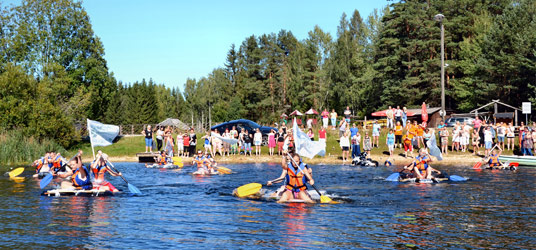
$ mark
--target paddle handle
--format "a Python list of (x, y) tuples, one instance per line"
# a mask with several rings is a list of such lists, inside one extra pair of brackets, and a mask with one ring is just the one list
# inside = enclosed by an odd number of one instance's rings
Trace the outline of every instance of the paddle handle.
[(316, 185), (311, 185), (315, 190), (318, 194), (319, 196), (323, 196), (322, 195), (319, 190), (314, 186)]
[[(114, 166), (110, 161), (106, 160), (110, 165), (113, 170), (118, 173), (120, 173)], [(118, 175), (128, 184), (129, 184), (127, 180), (121, 175)]]

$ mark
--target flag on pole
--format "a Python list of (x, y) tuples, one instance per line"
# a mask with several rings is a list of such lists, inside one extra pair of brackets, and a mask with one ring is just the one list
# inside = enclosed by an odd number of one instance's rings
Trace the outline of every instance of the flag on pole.
[(211, 132), (211, 136), (214, 137), (215, 137), (223, 141), (224, 142), (228, 143), (232, 145), (237, 143), (238, 141), (237, 139), (231, 138), (226, 138), (219, 135), (213, 132)]
[(306, 133), (305, 133), (299, 129), (295, 117), (293, 123), (293, 128), (294, 146), (298, 155), (310, 158), (311, 159), (316, 155), (325, 156), (325, 150), (326, 146), (325, 142), (317, 141), (313, 141), (308, 137)]
[(440, 161), (443, 159), (441, 151), (437, 146), (436, 137), (434, 131), (432, 131), (433, 135), (427, 142), (427, 147), (428, 147), (430, 151), (430, 155), (434, 156), (435, 157)]
[(119, 133), (119, 126), (113, 125), (103, 124), (99, 122), (87, 119), (87, 126), (92, 146), (110, 146)]

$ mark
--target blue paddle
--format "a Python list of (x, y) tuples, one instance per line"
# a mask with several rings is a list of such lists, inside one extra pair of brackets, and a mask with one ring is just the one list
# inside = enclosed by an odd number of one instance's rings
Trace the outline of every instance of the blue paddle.
[(385, 179), (387, 181), (398, 181), (400, 174), (401, 173), (394, 173), (392, 174)]
[[(136, 195), (140, 195), (142, 194), (140, 190), (136, 187), (128, 182), (121, 174), (120, 176), (127, 184), (128, 188), (131, 193)], [(113, 165), (110, 161), (107, 161), (115, 172), (120, 173)]]
[(461, 181), (466, 181), (469, 179), (460, 176), (454, 175), (452, 175), (448, 178), (452, 181), (456, 181), (454, 182)]

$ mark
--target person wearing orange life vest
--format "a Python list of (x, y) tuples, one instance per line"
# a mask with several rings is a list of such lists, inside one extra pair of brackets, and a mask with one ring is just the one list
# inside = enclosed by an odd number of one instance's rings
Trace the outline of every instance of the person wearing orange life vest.
[(84, 166), (81, 159), (82, 151), (79, 151), (79, 154), (68, 163), (71, 168), (67, 170), (67, 172), (58, 174), (59, 177), (64, 178), (71, 176), (71, 181), (65, 181), (61, 183), (61, 188), (64, 189), (74, 188), (76, 189), (91, 190), (93, 187), (90, 177), (90, 172), (89, 167)]
[(199, 150), (197, 153), (197, 156), (194, 157), (192, 161), (192, 164), (197, 167), (197, 171), (202, 172), (202, 174), (207, 174), (208, 172), (207, 162), (209, 162), (209, 160), (203, 155), (203, 151)]
[(488, 164), (490, 168), (494, 168), (501, 167), (502, 165), (502, 164), (499, 160), (500, 153), (497, 153), (497, 150), (493, 150), (493, 151), (489, 156)]
[(315, 202), (311, 199), (306, 191), (307, 189), (306, 183), (309, 182), (310, 185), (314, 185), (314, 180), (307, 169), (306, 164), (301, 161), (300, 156), (294, 153), (292, 156), (283, 157), (282, 162), (282, 167), (287, 173), (285, 177), (285, 190), (278, 202), (285, 202), (294, 199), (299, 199), (309, 203), (313, 203)]
[[(283, 169), (281, 175), (276, 179), (268, 181), (266, 185), (269, 186), (270, 186), (274, 184), (286, 181), (287, 171), (288, 170)], [(273, 194), (270, 195), (270, 197), (279, 197), (285, 192), (287, 183), (285, 182), (284, 182), (282, 186), (276, 190)], [(305, 169), (308, 171), (310, 176), (313, 176), (312, 169), (307, 166), (307, 164), (304, 164)]]
[(427, 148), (422, 148), (419, 150), (419, 154), (412, 163), (408, 166), (404, 166), (404, 170), (405, 169), (412, 171), (416, 177), (416, 178), (421, 179), (428, 179), (433, 178), (432, 173), (432, 172), (436, 172), (441, 175), (441, 172), (429, 166), (429, 162), (431, 162), (431, 159), (426, 149)]
[(50, 152), (46, 152), (46, 154), (42, 157), (39, 159), (34, 161), (32, 165), (32, 166), (36, 168), (36, 174), (38, 174), (41, 172), (47, 172), (51, 169), (48, 166), (48, 160)]
[(104, 191), (108, 190), (114, 192), (119, 192), (119, 190), (115, 188), (112, 184), (105, 180), (105, 175), (108, 171), (108, 173), (113, 176), (122, 176), (122, 173), (118, 173), (111, 169), (108, 163), (108, 155), (104, 154), (99, 150), (97, 155), (97, 159), (91, 163), (91, 169), (95, 177), (93, 182), (94, 186)]
[(59, 152), (57, 153), (52, 153), (52, 156), (50, 162), (52, 163), (52, 167), (51, 170), (53, 170), (55, 172), (64, 172), (66, 171), (65, 167), (64, 167), (67, 163), (66, 159), (62, 157), (60, 153)]
[(160, 153), (160, 155), (155, 159), (157, 164), (161, 166), (166, 165), (168, 163), (167, 158), (168, 158), (166, 153), (163, 149)]

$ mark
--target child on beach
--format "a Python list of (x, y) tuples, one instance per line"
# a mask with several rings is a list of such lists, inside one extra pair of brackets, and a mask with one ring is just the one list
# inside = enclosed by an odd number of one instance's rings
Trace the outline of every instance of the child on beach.
[(441, 141), (441, 145), (442, 153), (446, 155), (448, 155), (448, 150), (449, 134), (448, 130), (444, 127), (443, 127), (440, 133)]
[(411, 136), (409, 130), (403, 138), (403, 141), (405, 153), (405, 157), (407, 158), (407, 156), (408, 150), (411, 154), (411, 157), (413, 157), (413, 148)]
[(370, 152), (372, 148), (372, 143), (371, 139), (368, 134), (368, 132), (366, 132), (363, 141), (363, 151), (368, 155), (370, 155)]

